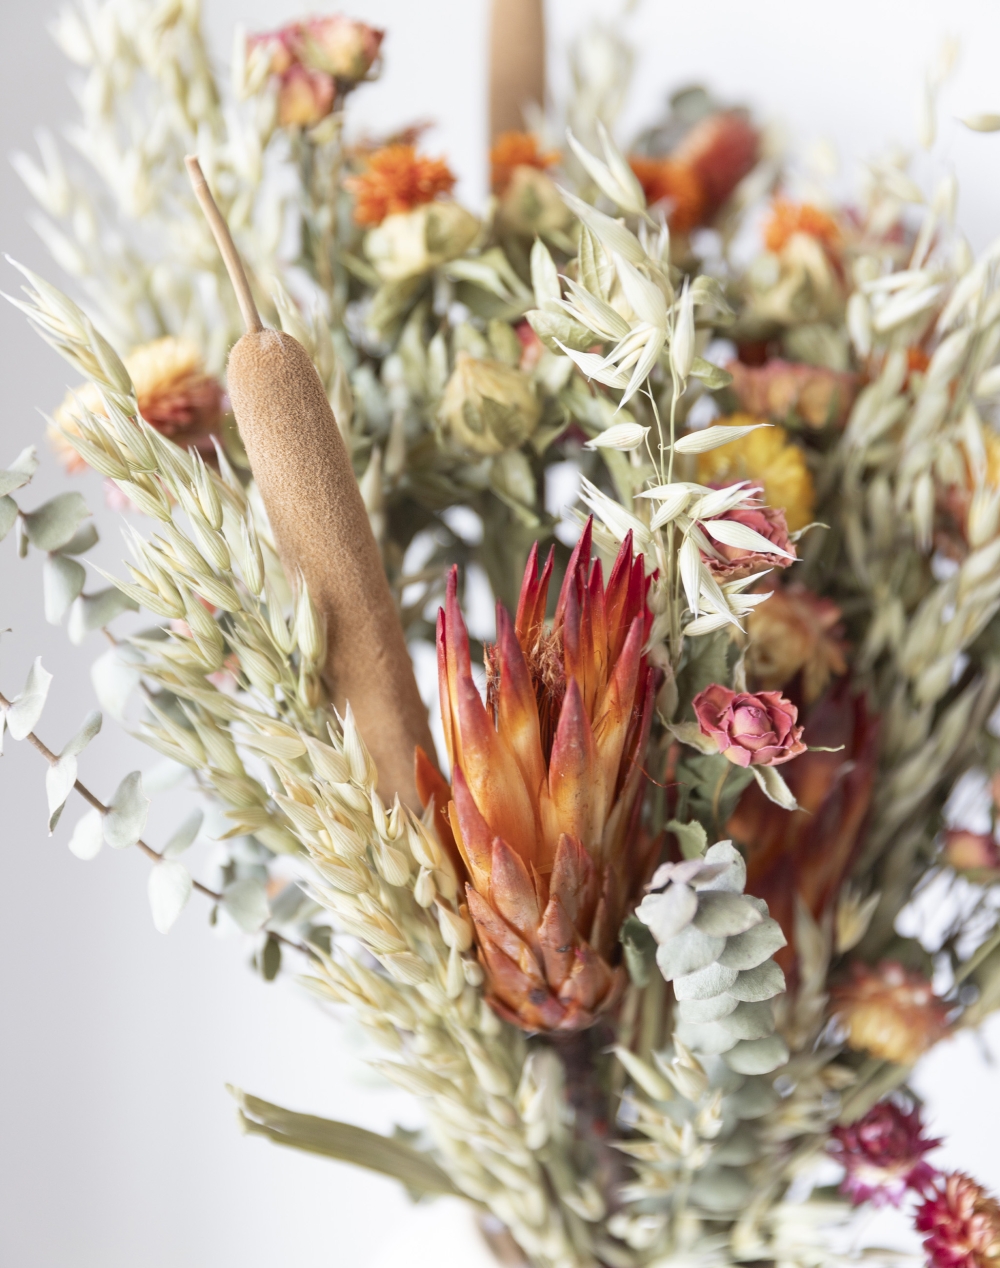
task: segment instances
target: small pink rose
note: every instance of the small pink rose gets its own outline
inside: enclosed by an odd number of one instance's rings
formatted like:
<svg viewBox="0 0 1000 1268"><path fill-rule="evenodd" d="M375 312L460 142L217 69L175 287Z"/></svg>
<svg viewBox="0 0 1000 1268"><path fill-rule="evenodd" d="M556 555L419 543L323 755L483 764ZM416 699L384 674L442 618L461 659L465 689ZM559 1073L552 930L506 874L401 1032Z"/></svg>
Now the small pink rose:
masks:
<svg viewBox="0 0 1000 1268"><path fill-rule="evenodd" d="M703 560L716 578L725 581L740 579L762 568L787 567L796 560L795 546L790 541L784 509L763 505L743 505L735 508L724 515L704 522L703 526L715 551L712 555L702 552ZM745 526L785 553L781 554L727 544L712 535L712 525L728 522Z"/></svg>
<svg viewBox="0 0 1000 1268"><path fill-rule="evenodd" d="M731 762L744 768L754 765L771 766L782 764L805 751L806 746L801 739L803 728L797 725L797 708L778 692L738 693L720 684L712 684L694 698L693 705L699 726L703 734L715 740L721 753Z"/></svg>

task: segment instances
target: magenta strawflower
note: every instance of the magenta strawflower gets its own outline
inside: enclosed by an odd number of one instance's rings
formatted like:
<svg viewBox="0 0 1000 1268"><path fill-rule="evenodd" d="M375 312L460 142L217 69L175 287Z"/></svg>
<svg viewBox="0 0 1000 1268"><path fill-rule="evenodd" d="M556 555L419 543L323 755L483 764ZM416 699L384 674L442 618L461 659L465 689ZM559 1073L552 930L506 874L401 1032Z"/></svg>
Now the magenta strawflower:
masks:
<svg viewBox="0 0 1000 1268"><path fill-rule="evenodd" d="M1000 1204L970 1177L961 1173L953 1173L942 1178L940 1185L929 1195L916 1212L915 1225L917 1230L928 1234L924 1241L930 1268L998 1268L1000 1264Z"/></svg>
<svg viewBox="0 0 1000 1268"><path fill-rule="evenodd" d="M867 1201L876 1206L891 1204L899 1207L908 1189L926 1196L931 1193L938 1174L924 1159L925 1154L939 1146L941 1140L924 1138L919 1108L906 1111L893 1100L878 1102L863 1118L851 1124L834 1128L829 1151L846 1169L841 1191L852 1199L855 1206Z"/></svg>

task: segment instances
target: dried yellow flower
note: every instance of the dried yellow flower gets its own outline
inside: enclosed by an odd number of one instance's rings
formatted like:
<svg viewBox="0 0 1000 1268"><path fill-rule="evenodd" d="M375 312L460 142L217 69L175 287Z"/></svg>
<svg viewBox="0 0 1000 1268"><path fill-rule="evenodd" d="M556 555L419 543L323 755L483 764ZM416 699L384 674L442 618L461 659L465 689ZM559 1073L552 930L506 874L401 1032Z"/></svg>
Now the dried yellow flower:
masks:
<svg viewBox="0 0 1000 1268"><path fill-rule="evenodd" d="M896 961L884 961L874 968L857 962L852 964L850 980L832 991L833 1012L846 1032L848 1046L857 1051L866 1051L875 1057L901 1065L912 1065L929 1048L947 1033L949 1006L935 996L930 982L919 973L907 970Z"/></svg>
<svg viewBox="0 0 1000 1268"><path fill-rule="evenodd" d="M745 479L763 487L764 501L770 506L784 510L789 530L795 532L812 521L815 501L814 485L802 449L791 440L783 427L775 426L758 428L734 442L697 456L697 480L703 484L721 486ZM743 426L763 421L746 414L735 414L717 421L722 425Z"/></svg>

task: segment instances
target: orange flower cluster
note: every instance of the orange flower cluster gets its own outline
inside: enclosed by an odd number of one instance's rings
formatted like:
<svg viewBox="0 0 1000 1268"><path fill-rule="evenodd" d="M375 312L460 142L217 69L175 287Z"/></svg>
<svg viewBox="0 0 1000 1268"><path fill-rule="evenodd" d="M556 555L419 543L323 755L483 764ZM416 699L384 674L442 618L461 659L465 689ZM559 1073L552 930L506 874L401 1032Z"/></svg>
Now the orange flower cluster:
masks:
<svg viewBox="0 0 1000 1268"><path fill-rule="evenodd" d="M371 153L364 172L344 180L345 187L355 194L356 202L354 218L359 225L377 226L389 215L405 212L432 201L439 195L451 193L456 179L444 159L418 155L414 146L407 144L391 144Z"/></svg>
<svg viewBox="0 0 1000 1268"><path fill-rule="evenodd" d="M794 234L804 234L818 240L829 252L839 249L842 238L840 227L834 218L814 205L776 198L772 206L772 213L764 231L764 240L768 251L779 253Z"/></svg>
<svg viewBox="0 0 1000 1268"><path fill-rule="evenodd" d="M544 152L540 150L537 139L533 133L510 131L500 135L490 150L491 186L493 193L500 195L506 191L517 167L528 167L544 171L559 162L560 154L555 151Z"/></svg>
<svg viewBox="0 0 1000 1268"><path fill-rule="evenodd" d="M650 206L662 203L667 204L669 224L674 233L686 233L701 223L705 202L705 193L697 176L691 169L669 158L655 159L632 156L629 161Z"/></svg>

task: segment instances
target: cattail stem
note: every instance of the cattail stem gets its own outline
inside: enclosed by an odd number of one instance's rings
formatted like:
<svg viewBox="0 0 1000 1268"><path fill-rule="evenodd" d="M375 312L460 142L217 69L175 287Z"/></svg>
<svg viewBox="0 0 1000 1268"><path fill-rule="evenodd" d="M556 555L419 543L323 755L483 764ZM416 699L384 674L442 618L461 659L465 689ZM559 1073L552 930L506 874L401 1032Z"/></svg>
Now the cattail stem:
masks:
<svg viewBox="0 0 1000 1268"><path fill-rule="evenodd" d="M184 159L194 192L211 229L234 289L247 332L261 332L264 328L254 300L242 260L235 246L227 223L213 197L197 157L189 155Z"/></svg>
<svg viewBox="0 0 1000 1268"><path fill-rule="evenodd" d="M491 142L504 132L521 130L524 126L523 108L531 102L544 109L545 99L545 37L543 0L492 0L490 35L489 123Z"/></svg>

